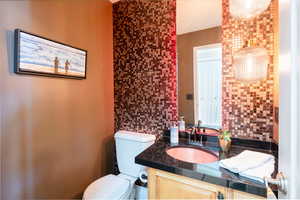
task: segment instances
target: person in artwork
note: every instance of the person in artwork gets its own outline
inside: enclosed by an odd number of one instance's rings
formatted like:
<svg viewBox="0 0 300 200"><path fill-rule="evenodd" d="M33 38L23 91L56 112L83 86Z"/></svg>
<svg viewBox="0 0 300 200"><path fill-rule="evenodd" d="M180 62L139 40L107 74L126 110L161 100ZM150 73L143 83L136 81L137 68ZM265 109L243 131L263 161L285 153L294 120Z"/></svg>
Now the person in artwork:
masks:
<svg viewBox="0 0 300 200"><path fill-rule="evenodd" d="M55 57L54 62L54 73L57 74L58 73L59 61L58 57Z"/></svg>
<svg viewBox="0 0 300 200"><path fill-rule="evenodd" d="M65 66L65 72L67 75L69 68L70 70L70 62L67 60L66 59Z"/></svg>

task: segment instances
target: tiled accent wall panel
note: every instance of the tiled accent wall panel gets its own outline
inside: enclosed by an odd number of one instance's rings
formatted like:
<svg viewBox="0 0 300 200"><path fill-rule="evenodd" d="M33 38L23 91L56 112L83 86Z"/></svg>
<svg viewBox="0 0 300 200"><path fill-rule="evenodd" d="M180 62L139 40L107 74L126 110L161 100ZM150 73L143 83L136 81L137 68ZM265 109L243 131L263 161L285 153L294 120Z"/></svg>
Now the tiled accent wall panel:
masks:
<svg viewBox="0 0 300 200"><path fill-rule="evenodd" d="M176 0L122 0L113 5L114 56L114 86L115 108L115 130L121 130L121 129L159 135L165 129L169 127L173 121L177 121L178 117L177 108L176 49Z"/></svg>
<svg viewBox="0 0 300 200"><path fill-rule="evenodd" d="M273 97L274 81L274 74L276 46L276 33L274 32L278 13L277 6L277 0L273 0L268 10L267 10L259 16L249 21L243 21L232 18L229 13L229 0L223 0L223 16L222 33L223 55L223 99L222 103L223 111L223 128L231 130L234 137L251 138L251 139L268 140L273 138L273 125L274 121L273 116L273 105L274 101ZM235 79L232 64L232 54L243 46L245 41L251 38L260 46L264 47L268 50L270 57L270 63L268 69L268 76L266 80L250 84L240 82Z"/></svg>

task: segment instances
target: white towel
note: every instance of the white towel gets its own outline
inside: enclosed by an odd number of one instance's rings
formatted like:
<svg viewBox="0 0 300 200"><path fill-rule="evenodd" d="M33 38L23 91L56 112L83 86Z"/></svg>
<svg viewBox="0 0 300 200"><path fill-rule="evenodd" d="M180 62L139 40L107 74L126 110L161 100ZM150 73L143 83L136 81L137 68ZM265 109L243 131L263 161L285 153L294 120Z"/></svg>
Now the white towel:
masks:
<svg viewBox="0 0 300 200"><path fill-rule="evenodd" d="M220 162L220 166L229 170L235 173L239 173L244 172L247 170L253 169L261 166L268 162L273 161L274 163L274 156L269 154L258 152L247 150L246 150L241 153L231 158L222 160Z"/></svg>
<svg viewBox="0 0 300 200"><path fill-rule="evenodd" d="M275 167L275 161L273 160L271 160L258 167L249 169L243 172L240 172L239 175L245 177L256 180L263 183L264 181L264 177L271 177L271 175L274 171Z"/></svg>

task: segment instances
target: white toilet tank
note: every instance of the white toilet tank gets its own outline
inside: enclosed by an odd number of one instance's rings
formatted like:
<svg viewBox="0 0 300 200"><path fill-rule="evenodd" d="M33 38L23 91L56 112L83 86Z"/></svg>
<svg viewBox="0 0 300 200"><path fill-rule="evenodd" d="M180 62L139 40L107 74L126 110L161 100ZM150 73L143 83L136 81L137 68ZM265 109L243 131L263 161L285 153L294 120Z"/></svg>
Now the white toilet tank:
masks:
<svg viewBox="0 0 300 200"><path fill-rule="evenodd" d="M155 137L154 135L138 133L134 132L126 131L118 131L115 135L116 148L117 160L118 166L121 173L124 174L135 177L138 177L140 171L144 170L145 167L142 166L135 163L135 157L155 142Z"/></svg>

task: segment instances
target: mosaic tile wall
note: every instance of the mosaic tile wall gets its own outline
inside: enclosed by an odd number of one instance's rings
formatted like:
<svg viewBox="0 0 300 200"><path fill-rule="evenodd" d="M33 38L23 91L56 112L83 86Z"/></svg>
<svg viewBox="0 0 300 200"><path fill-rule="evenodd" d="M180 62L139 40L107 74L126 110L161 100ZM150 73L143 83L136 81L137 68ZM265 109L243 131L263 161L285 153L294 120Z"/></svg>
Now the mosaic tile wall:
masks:
<svg viewBox="0 0 300 200"><path fill-rule="evenodd" d="M273 0L268 10L267 10L259 16L252 20L248 21L244 21L233 19L229 13L229 0L223 0L223 18L222 31L223 37L222 41L223 47L223 99L222 103L223 109L223 128L231 130L234 137L247 138L263 140L268 140L273 138L273 125L274 121L273 116L273 109L274 99L273 95L274 83L274 69L276 40L276 36L274 33L278 12L276 2ZM232 65L232 54L243 46L244 42L250 38L254 38L254 42L257 42L259 46L264 47L268 50L270 57L270 63L268 69L268 76L266 80L250 84L242 83L234 79L234 73Z"/></svg>
<svg viewBox="0 0 300 200"><path fill-rule="evenodd" d="M177 121L178 117L177 106L177 99L176 56L176 0L122 0L113 5L114 56L114 86L115 108L115 129L119 130L123 129L158 135L165 129L169 127L173 121Z"/></svg>

